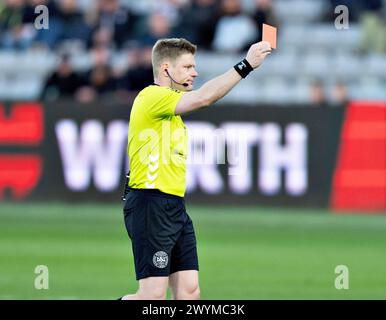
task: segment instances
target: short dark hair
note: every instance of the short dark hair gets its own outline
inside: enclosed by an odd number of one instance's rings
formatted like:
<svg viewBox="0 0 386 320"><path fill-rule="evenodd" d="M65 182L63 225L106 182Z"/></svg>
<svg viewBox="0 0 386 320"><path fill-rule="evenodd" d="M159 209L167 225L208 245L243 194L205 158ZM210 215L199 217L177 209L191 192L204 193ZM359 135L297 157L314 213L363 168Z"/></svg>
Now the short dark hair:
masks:
<svg viewBox="0 0 386 320"><path fill-rule="evenodd" d="M154 78L158 76L159 69L161 65L165 59L169 59L174 62L177 58L183 54L188 53L195 54L198 47L187 40L183 38L164 38L166 39L161 39L157 41L153 47L152 52L152 61Z"/></svg>

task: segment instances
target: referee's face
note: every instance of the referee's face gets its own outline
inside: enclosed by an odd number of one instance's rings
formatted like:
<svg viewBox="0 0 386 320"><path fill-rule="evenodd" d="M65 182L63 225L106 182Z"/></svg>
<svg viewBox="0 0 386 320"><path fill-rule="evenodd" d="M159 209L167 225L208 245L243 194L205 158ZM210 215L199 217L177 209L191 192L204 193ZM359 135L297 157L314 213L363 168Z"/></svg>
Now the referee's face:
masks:
<svg viewBox="0 0 386 320"><path fill-rule="evenodd" d="M189 85L187 86L178 85L180 91L189 91L193 90L194 81L198 74L195 68L195 59L193 54L189 53L185 53L180 56L179 57L172 66L172 72L174 76L176 81L182 84L185 83Z"/></svg>

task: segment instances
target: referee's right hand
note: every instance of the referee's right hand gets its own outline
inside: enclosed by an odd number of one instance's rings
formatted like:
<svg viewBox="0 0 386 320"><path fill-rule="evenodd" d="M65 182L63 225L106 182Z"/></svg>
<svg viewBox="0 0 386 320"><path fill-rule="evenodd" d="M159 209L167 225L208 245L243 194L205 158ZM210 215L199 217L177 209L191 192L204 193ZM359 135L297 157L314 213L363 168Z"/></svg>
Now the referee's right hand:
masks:
<svg viewBox="0 0 386 320"><path fill-rule="evenodd" d="M246 59L253 68L254 69L260 66L265 58L270 54L272 50L271 47L270 43L266 41L262 41L251 45L247 53Z"/></svg>

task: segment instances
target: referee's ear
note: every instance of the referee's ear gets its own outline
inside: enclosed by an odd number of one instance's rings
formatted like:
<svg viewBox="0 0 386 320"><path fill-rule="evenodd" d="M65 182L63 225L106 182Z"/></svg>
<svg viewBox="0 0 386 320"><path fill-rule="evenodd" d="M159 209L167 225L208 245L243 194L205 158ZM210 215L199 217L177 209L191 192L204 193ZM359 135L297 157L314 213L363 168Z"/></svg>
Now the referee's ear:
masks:
<svg viewBox="0 0 386 320"><path fill-rule="evenodd" d="M169 69L169 64L167 63L163 63L160 69L161 71L162 69L163 74L165 77L169 77L167 73L168 67Z"/></svg>

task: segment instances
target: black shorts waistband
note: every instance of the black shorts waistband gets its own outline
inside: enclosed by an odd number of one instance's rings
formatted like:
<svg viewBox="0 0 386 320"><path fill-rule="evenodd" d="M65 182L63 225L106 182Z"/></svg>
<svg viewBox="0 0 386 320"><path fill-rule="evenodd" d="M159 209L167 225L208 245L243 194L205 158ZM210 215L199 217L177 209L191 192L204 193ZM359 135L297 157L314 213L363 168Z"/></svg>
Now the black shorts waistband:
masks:
<svg viewBox="0 0 386 320"><path fill-rule="evenodd" d="M129 188L130 192L132 192L132 191L145 194L158 196L168 198L182 200L185 198L176 195L165 193L157 189L145 189Z"/></svg>

